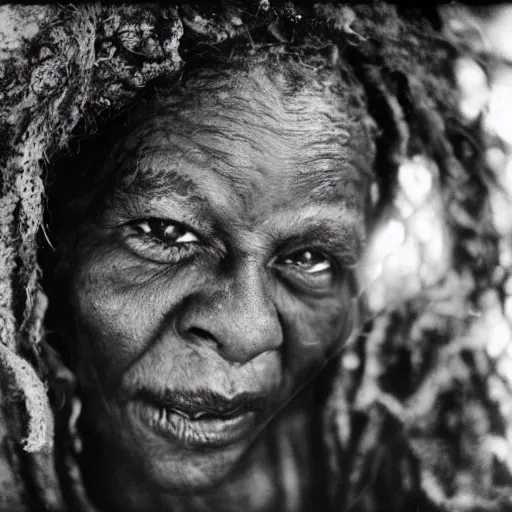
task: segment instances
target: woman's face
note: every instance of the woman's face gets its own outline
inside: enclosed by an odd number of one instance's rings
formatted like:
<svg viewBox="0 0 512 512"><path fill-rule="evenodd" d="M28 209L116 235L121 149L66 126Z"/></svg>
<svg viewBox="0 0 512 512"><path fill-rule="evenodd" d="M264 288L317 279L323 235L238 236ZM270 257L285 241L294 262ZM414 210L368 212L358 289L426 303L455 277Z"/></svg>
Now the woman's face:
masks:
<svg viewBox="0 0 512 512"><path fill-rule="evenodd" d="M191 491L209 488L226 477L265 425L337 352L353 327L351 315L355 284L350 268L357 260L364 234L362 166L372 159L364 151L364 138L340 99L328 86L284 95L279 82L260 70L238 76L236 88L196 95L193 102L175 102L147 115L114 150L116 172L123 176L99 219L82 230L70 281L78 379L83 390L85 419L125 461L136 465L144 477L171 491Z"/></svg>

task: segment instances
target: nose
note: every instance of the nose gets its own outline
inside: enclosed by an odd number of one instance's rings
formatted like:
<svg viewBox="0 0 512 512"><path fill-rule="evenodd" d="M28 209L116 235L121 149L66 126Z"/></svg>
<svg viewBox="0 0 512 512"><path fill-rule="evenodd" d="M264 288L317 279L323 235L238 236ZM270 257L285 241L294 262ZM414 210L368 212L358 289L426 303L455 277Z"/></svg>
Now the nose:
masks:
<svg viewBox="0 0 512 512"><path fill-rule="evenodd" d="M222 357L228 361L244 364L265 352L277 349L283 342L282 329L274 303L265 289L264 280L255 270L239 271L237 276L222 286L217 285L210 293L204 292L193 297L183 311L177 326L178 334L188 343L204 343L213 344Z"/></svg>

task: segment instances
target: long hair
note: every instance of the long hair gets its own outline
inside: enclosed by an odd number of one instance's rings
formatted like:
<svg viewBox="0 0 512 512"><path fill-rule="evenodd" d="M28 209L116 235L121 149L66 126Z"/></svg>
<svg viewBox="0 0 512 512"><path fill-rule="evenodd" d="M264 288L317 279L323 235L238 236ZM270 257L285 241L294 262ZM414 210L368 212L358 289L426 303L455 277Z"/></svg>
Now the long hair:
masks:
<svg viewBox="0 0 512 512"><path fill-rule="evenodd" d="M485 158L486 135L479 120L469 126L460 119L454 69L456 60L474 50L448 33L438 8L375 2L369 4L289 2L233 2L216 5L122 6L62 7L47 13L51 19L23 50L28 59L7 61L7 75L18 83L2 110L2 156L0 217L0 356L5 392L13 422L24 434L24 449L35 452L51 441L53 420L44 383L49 381L49 368L40 350L46 306L44 287L51 297L52 221L59 216L52 204L69 201L72 188L88 181L87 167L71 164L79 160L105 124L127 118L148 89L181 81L184 70L245 58L263 52L302 66L336 65L348 85L352 83L373 132L376 153L367 208L371 241L386 220L407 228L405 211L398 204L401 176L419 166L430 171L438 214L449 248L445 267L431 279L400 295L381 284L394 300L381 307L377 300L365 305L359 328L324 372L319 387L317 436L322 463L317 470L323 496L333 510L406 511L420 503L424 510L500 510L508 495L498 487L511 484L509 472L489 449L489 439L503 438L505 427L489 386L495 373L485 351L485 333L479 324L489 311L489 291L494 292L493 312L503 306L507 267L497 281L496 270L500 265L500 239L493 223L489 201L497 181ZM362 276L363 290L371 296L373 289ZM43 257L44 278L37 257L50 252L50 258ZM45 208L45 185L50 195L50 208ZM17 66L26 66L16 76Z"/></svg>

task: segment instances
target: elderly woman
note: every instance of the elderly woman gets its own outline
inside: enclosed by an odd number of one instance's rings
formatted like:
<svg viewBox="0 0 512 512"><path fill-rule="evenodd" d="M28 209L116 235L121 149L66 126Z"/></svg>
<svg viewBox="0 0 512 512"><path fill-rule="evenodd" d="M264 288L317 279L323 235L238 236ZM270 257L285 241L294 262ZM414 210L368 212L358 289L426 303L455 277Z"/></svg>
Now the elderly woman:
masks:
<svg viewBox="0 0 512 512"><path fill-rule="evenodd" d="M433 10L400 13L390 6L350 8L345 6L279 7L273 14L263 1L252 11L228 12L233 32L212 45L193 39L205 31L205 20L184 10L185 26L180 73L158 75L124 107L97 124L94 135L78 142L76 155L58 153L49 176L48 227L55 250L43 249L44 290L49 299L46 341L40 343L38 359L46 371L55 419L54 454L36 457L11 449L12 497L9 510L137 511L236 511L369 510L437 510L450 501L434 500L422 483L417 452L388 432L392 425L380 411L381 429L361 415L350 418L351 442L343 441L342 408L350 406L358 383L368 377L364 370L340 364L340 352L349 344L363 358L365 316L360 265L367 232L392 195L398 165L421 152L437 163L442 180L453 189L464 183L472 166L443 120L452 103L446 67L455 51L435 35L440 21ZM371 445L371 431L397 450L396 474L392 474L393 460L381 462L376 451L369 467L360 452ZM378 381L401 398L410 393L406 376L398 383ZM502 507L490 484L478 491L479 502ZM403 375L408 365L404 359L393 367ZM449 167L457 164L460 176L450 176ZM133 59L143 57L130 47Z"/></svg>
<svg viewBox="0 0 512 512"><path fill-rule="evenodd" d="M72 215L71 233L64 232L60 243L66 268L56 274L69 288L62 307L70 306L64 337L76 340L73 364L83 397L83 471L96 502L106 510L173 510L189 504L188 496L208 492L203 505L217 510L281 510L277 490L286 479L293 481L293 499L302 505L312 503L306 468L312 466L308 440L316 410L313 385L300 392L348 338L355 321L352 299L356 291L352 268L360 252L365 222L364 208L374 149L367 131L360 87L350 87L340 73L334 47L334 61L299 58L266 49L222 64L210 62L211 67L186 70L177 87L156 93L156 98L144 102L131 117L127 128L112 148L103 165L94 166L105 185L99 195L80 186L78 192L87 198ZM275 438L287 434L289 443L303 449L280 454Z"/></svg>

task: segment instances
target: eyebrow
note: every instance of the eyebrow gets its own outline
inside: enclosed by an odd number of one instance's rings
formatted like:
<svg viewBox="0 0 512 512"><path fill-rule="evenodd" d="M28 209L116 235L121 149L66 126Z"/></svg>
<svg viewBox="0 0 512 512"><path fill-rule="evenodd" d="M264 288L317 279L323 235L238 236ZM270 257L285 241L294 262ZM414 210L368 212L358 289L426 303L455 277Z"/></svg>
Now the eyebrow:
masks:
<svg viewBox="0 0 512 512"><path fill-rule="evenodd" d="M315 173L300 175L292 185L291 191L293 195L303 196L307 190L309 199L315 203L329 205L337 205L341 204L350 208L361 207L365 197L367 188L370 182L368 175L354 166L348 166L342 170L332 170L320 171Z"/></svg>
<svg viewBox="0 0 512 512"><path fill-rule="evenodd" d="M174 171L168 170L164 172L147 173L143 176L139 175L127 186L123 186L123 192L141 197L154 198L171 195L178 196L182 199L204 202L206 200L204 196L200 191L198 186L193 180Z"/></svg>
<svg viewBox="0 0 512 512"><path fill-rule="evenodd" d="M119 185L123 193L133 194L140 196L157 196L163 194L173 193L184 198L204 199L204 197L200 192L198 185L189 177L180 173L173 167L171 163L167 166L155 160L161 156L168 157L167 153L163 151L155 151L152 155L137 159L126 168L124 170L125 173L119 181Z"/></svg>

